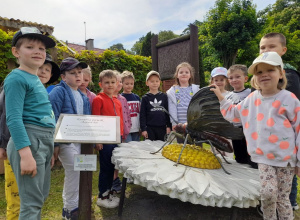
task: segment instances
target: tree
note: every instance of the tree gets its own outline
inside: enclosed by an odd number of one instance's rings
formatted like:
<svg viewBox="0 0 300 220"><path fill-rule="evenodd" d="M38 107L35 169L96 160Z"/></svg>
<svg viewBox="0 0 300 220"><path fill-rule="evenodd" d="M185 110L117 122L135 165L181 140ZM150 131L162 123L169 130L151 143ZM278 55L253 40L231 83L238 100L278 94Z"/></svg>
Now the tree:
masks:
<svg viewBox="0 0 300 220"><path fill-rule="evenodd" d="M265 21L262 32L260 33L260 37L267 33L274 32L278 32L284 34L287 40L287 48L288 48L287 52L283 57L284 62L289 63L299 69L300 67L300 21L300 0L277 0L267 12L262 16Z"/></svg>
<svg viewBox="0 0 300 220"><path fill-rule="evenodd" d="M122 43L118 43L116 44L115 44L109 47L108 49L117 51L124 50L125 52L125 49Z"/></svg>
<svg viewBox="0 0 300 220"><path fill-rule="evenodd" d="M184 29L181 35L181 36L190 34L190 25L188 25L188 27ZM199 26L203 23L197 20L195 20L192 24L199 27Z"/></svg>
<svg viewBox="0 0 300 220"><path fill-rule="evenodd" d="M132 53L133 51L135 55L141 55L141 51L143 42L145 38L143 35L140 39L139 37L139 40L135 42L135 43L131 49Z"/></svg>
<svg viewBox="0 0 300 220"><path fill-rule="evenodd" d="M141 54L139 55L146 56L151 56L151 39L153 35L151 32L152 31L148 32L143 41L141 49Z"/></svg>
<svg viewBox="0 0 300 220"><path fill-rule="evenodd" d="M216 55L223 61L223 66L227 68L234 64L239 49L245 49L246 43L254 38L259 31L259 24L257 20L256 11L254 6L250 0L217 0L215 4L215 8L211 9L208 13L204 22L204 29L199 38L209 43L209 45L215 49Z"/></svg>
<svg viewBox="0 0 300 220"><path fill-rule="evenodd" d="M158 42L162 42L172 39L179 37L179 35L176 35L173 31L169 30L168 31L164 30L165 31L160 31L158 35Z"/></svg>

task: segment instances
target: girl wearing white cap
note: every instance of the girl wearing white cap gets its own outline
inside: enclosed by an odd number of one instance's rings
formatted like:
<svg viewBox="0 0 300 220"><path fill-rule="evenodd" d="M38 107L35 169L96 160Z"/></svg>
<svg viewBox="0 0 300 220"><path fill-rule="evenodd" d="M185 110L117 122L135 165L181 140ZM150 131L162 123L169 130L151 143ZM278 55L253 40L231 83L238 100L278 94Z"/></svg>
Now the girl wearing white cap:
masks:
<svg viewBox="0 0 300 220"><path fill-rule="evenodd" d="M247 148L248 152L251 156L252 161L258 163L261 188L261 202L264 219L277 219L276 210L278 211L279 219L293 219L293 213L289 197L294 171L299 177L300 173L300 155L298 148L300 141L300 137L299 133L300 129L300 102L294 94L285 89L287 81L284 71L281 57L275 52L266 52L257 57L249 68L248 72L253 75L251 85L258 90L252 93L238 105L234 105L223 97L218 87L212 88L219 100L222 114L227 121L237 122L241 122L243 126L243 130L247 141Z"/></svg>

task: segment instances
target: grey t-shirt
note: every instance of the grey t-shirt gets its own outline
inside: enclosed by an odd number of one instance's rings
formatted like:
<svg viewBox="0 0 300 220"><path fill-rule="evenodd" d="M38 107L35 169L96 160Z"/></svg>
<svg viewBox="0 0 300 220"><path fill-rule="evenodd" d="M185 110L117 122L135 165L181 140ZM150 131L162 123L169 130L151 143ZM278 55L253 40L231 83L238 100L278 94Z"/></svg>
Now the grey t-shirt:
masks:
<svg viewBox="0 0 300 220"><path fill-rule="evenodd" d="M77 112L77 114L83 114L83 100L81 94L76 90L71 89L73 95L75 100Z"/></svg>

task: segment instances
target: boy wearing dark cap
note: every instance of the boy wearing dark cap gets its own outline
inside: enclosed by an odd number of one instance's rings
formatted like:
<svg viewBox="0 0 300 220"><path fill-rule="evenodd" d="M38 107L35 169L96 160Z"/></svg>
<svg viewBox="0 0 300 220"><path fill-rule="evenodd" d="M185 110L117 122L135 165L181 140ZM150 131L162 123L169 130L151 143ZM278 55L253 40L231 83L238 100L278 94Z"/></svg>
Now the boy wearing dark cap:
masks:
<svg viewBox="0 0 300 220"><path fill-rule="evenodd" d="M5 79L4 84L7 126L11 135L7 148L7 154L16 178L21 203L20 210L19 219L41 219L41 209L49 193L50 184L51 158L53 154L53 138L55 126L55 120L46 90L37 75L39 67L43 65L46 57L46 49L55 46L55 42L50 38L44 35L36 27L22 27L14 36L12 42L12 53L18 60L20 66L12 71Z"/></svg>
<svg viewBox="0 0 300 220"><path fill-rule="evenodd" d="M0 120L1 132L0 134L1 138L0 143L1 141L0 148L0 159L4 159L5 175L5 192L7 207L7 211L6 215L7 219L12 219L10 220L18 219L19 214L20 210L20 201L18 189L16 179L6 154L6 149L10 136L9 130L6 125L6 119L5 104L3 96L5 97L3 92L1 93L0 104L0 112L1 117ZM55 81L59 78L60 74L60 70L56 63L53 62L50 54L46 54L46 59L43 65L38 69L37 75L42 83L44 85ZM54 162L54 157L52 157L51 166L53 166Z"/></svg>
<svg viewBox="0 0 300 220"><path fill-rule="evenodd" d="M90 114L90 104L88 99L78 88L81 84L83 79L83 75L81 71L83 68L87 68L87 64L83 62L80 62L76 59L70 57L63 60L60 66L61 76L62 81L57 85L53 89L50 93L49 97L54 113L56 122L57 121L61 113L70 114ZM80 171L74 171L74 154L81 154L81 147L80 143L71 143L69 144L61 144L55 147L55 157L58 156L65 170L64 188L62 197L64 206L62 212L62 217L65 219L77 219L78 215L79 187L79 183Z"/></svg>

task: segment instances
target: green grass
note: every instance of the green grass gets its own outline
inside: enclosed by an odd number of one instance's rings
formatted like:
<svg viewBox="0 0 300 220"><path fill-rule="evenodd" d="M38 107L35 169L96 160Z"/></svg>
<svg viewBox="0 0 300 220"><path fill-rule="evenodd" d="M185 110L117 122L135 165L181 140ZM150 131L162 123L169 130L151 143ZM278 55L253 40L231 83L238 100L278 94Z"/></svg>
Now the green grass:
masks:
<svg viewBox="0 0 300 220"><path fill-rule="evenodd" d="M44 220L61 219L61 213L63 205L62 200L62 196L64 173L64 169L60 166L55 166L52 172L51 185L50 194L43 207L42 214L42 219ZM117 209L100 209L96 204L97 197L98 193L98 171L93 173L93 190L92 194L93 198L92 209L93 213L92 214L93 218L101 220L111 216L117 216ZM6 211L6 206L4 186L4 175L0 175L0 220L5 219ZM138 190L138 186L132 185L134 184L129 184L126 191L126 197L129 197L130 202L130 194ZM297 201L300 205L300 187L298 188L298 194ZM300 186L300 178L298 178L298 182L299 186Z"/></svg>

